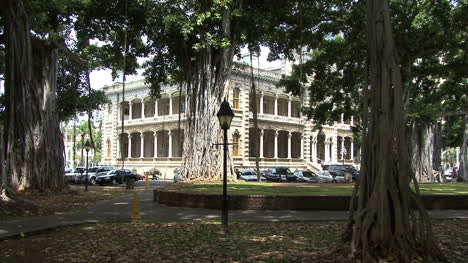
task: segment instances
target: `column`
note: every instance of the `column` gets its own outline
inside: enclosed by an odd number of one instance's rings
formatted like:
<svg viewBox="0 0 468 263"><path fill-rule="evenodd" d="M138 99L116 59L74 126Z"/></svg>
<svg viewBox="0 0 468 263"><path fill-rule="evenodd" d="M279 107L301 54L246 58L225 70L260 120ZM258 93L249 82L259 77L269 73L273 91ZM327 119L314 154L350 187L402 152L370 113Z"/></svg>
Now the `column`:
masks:
<svg viewBox="0 0 468 263"><path fill-rule="evenodd" d="M351 136L350 141L351 139L350 146L350 156L353 163L354 163L354 146L353 139Z"/></svg>
<svg viewBox="0 0 468 263"><path fill-rule="evenodd" d="M277 159L278 157L278 131L275 131L274 144L274 158Z"/></svg>
<svg viewBox="0 0 468 263"><path fill-rule="evenodd" d="M158 146L157 148L158 142L157 133L156 131L152 132L155 134L153 134L154 138L154 158L155 158L159 157L157 156L157 152Z"/></svg>
<svg viewBox="0 0 468 263"><path fill-rule="evenodd" d="M349 117L351 118L350 121L350 125L353 126L354 124L354 117L353 116Z"/></svg>
<svg viewBox="0 0 468 263"><path fill-rule="evenodd" d="M318 142L316 138L314 138L313 145L313 162L316 163L317 161L318 156L317 155L317 144Z"/></svg>
<svg viewBox="0 0 468 263"><path fill-rule="evenodd" d="M330 154L329 147L329 140L328 142L327 138L325 138L325 143L324 141L325 147L325 157L324 155L325 159L325 163L328 163L329 161L329 152Z"/></svg>
<svg viewBox="0 0 468 263"><path fill-rule="evenodd" d="M291 107L292 101L291 100L291 96L288 96L288 118L292 117L291 116Z"/></svg>
<svg viewBox="0 0 468 263"><path fill-rule="evenodd" d="M302 134L299 136L301 136L300 139L300 159L304 159L304 139Z"/></svg>
<svg viewBox="0 0 468 263"><path fill-rule="evenodd" d="M132 104L134 103L130 102L129 103L129 120L132 120Z"/></svg>
<svg viewBox="0 0 468 263"><path fill-rule="evenodd" d="M259 114L263 114L264 110L263 112L263 101L264 97L263 96L263 92L260 92L260 100L259 105L260 103L259 108Z"/></svg>
<svg viewBox="0 0 468 263"><path fill-rule="evenodd" d="M169 115L172 115L173 113L172 97L172 96L171 94L169 97Z"/></svg>
<svg viewBox="0 0 468 263"><path fill-rule="evenodd" d="M168 157L171 158L172 158L172 135L171 131L168 131L168 135L169 139L168 144L169 145L168 148L169 146L168 153Z"/></svg>
<svg viewBox="0 0 468 263"><path fill-rule="evenodd" d="M117 159L120 159L122 157L122 153L120 151L121 144L121 140L123 140L123 137L122 139L120 138L124 136L118 136L117 142L118 142L116 146L117 146L117 155L116 153Z"/></svg>
<svg viewBox="0 0 468 263"><path fill-rule="evenodd" d="M277 116L278 114L278 95L275 95L274 108L274 115Z"/></svg>
<svg viewBox="0 0 468 263"><path fill-rule="evenodd" d="M344 124L344 115L342 112L341 117L341 124Z"/></svg>
<svg viewBox="0 0 468 263"><path fill-rule="evenodd" d="M128 137L128 158L131 158L132 157L131 152L131 134L129 134Z"/></svg>
<svg viewBox="0 0 468 263"><path fill-rule="evenodd" d="M287 158L290 159L291 159L291 139L292 135L291 132L288 132L288 154Z"/></svg>
<svg viewBox="0 0 468 263"><path fill-rule="evenodd" d="M123 109L123 105L122 107L119 103L117 106L117 121L120 122L121 120L121 116Z"/></svg>
<svg viewBox="0 0 468 263"><path fill-rule="evenodd" d="M142 109L141 118L144 119L145 119L145 103L143 99L142 102Z"/></svg>
<svg viewBox="0 0 468 263"><path fill-rule="evenodd" d="M184 108L183 107L184 113L187 113L188 103L188 98L187 93L184 97L185 101Z"/></svg>
<svg viewBox="0 0 468 263"><path fill-rule="evenodd" d="M154 117L157 117L158 115L158 99L155 99L155 110Z"/></svg>
<svg viewBox="0 0 468 263"><path fill-rule="evenodd" d="M337 160L336 161L337 155L336 156L337 148L337 138L335 135L332 140L330 142L331 152L330 156L331 162L336 162Z"/></svg>
<svg viewBox="0 0 468 263"><path fill-rule="evenodd" d="M264 148L263 141L264 130L262 128L260 131L260 148L259 146L260 150L259 155L260 158L264 158L264 154L263 152Z"/></svg>
<svg viewBox="0 0 468 263"><path fill-rule="evenodd" d="M345 147L345 138L347 138L342 136L341 148L341 152L342 160L346 159L345 158L345 153L344 155Z"/></svg>
<svg viewBox="0 0 468 263"><path fill-rule="evenodd" d="M144 156L144 135L141 131L140 136L140 158L143 158Z"/></svg>

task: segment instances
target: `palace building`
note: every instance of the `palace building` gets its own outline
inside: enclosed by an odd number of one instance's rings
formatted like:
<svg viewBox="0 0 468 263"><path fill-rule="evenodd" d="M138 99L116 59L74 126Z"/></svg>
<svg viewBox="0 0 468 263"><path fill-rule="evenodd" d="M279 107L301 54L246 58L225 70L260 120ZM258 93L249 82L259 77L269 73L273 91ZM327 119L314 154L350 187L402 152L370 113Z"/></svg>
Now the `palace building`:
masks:
<svg viewBox="0 0 468 263"><path fill-rule="evenodd" d="M161 97L155 100L149 96L149 89L143 80L126 83L125 97L122 102L122 83L117 83L103 88L111 102L102 110L102 163L121 167L120 140L123 140L124 163L126 168L135 169L142 174L150 170L157 169L168 178L172 178L174 169L182 164L183 131L185 117L185 95L180 93L176 86L165 86L161 91ZM253 69L257 90L258 119L260 151L259 155L261 170L269 167L286 166L292 169L310 169L315 171L321 169L320 163L355 163L359 158L359 149L354 147L351 127L354 119L337 121L333 126L324 126L321 131L315 130L313 120L309 120L301 114L301 107L309 107L309 99L306 94L303 99L286 93L275 85L281 77L281 72L275 70ZM250 92L251 72L249 65L237 63L233 69L227 85L226 95L235 114L230 130L229 139L233 144L230 150L235 168L246 169L255 167L255 158L253 152L253 143L250 139L254 129L252 109L249 102L253 96ZM124 131L121 125L121 114L124 114Z"/></svg>

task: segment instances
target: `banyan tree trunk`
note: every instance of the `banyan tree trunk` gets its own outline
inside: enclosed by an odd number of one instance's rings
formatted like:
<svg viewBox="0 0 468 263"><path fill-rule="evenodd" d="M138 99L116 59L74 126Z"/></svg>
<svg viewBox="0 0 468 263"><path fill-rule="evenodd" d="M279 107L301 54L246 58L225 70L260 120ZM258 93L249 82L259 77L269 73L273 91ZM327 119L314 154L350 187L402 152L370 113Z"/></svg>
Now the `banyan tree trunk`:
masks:
<svg viewBox="0 0 468 263"><path fill-rule="evenodd" d="M433 155L434 155L435 145L436 126L437 125L419 121L415 121L411 128L411 145L410 151L412 156L411 161L411 165L414 173L418 182L434 182Z"/></svg>
<svg viewBox="0 0 468 263"><path fill-rule="evenodd" d="M56 91L57 49L44 40L35 40L31 39L27 18L22 1L8 0L3 3L2 9L5 19L6 51L6 98L7 96L5 131L7 135L6 146L7 150L6 161L9 188L14 191L30 188L41 190L51 189L55 190L63 187L64 159L64 146L57 115L55 95Z"/></svg>
<svg viewBox="0 0 468 263"><path fill-rule="evenodd" d="M464 133L461 147L460 156L456 158L460 158L459 176L464 180L462 181L468 182L468 148L467 150L468 144L468 115L463 116Z"/></svg>
<svg viewBox="0 0 468 263"><path fill-rule="evenodd" d="M6 176L4 152L5 152L4 144L4 140L0 139L0 188L0 202L3 201L8 201L9 199L6 192L7 182L7 176ZM0 138L3 138L3 131L1 125L0 128Z"/></svg>
<svg viewBox="0 0 468 263"><path fill-rule="evenodd" d="M423 262L445 260L433 239L431 224L426 211L419 197L416 182L410 166L403 115L403 92L397 51L394 44L387 0L367 0L368 56L370 90L365 92L364 113L363 160L361 164L360 182L357 188L357 195L353 195L353 201L357 202L357 207L351 207L351 215L345 237L350 242L353 258L361 262L409 262L414 259L423 258ZM414 181L416 193L410 188L410 180Z"/></svg>
<svg viewBox="0 0 468 263"><path fill-rule="evenodd" d="M218 180L222 178L223 150L222 146L216 144L221 143L223 139L222 131L216 115L220 108L221 103L225 95L227 80L230 74L233 58L233 49L229 47L217 49L206 46L198 55L196 63L188 69L186 80L188 120L184 134L183 163L184 169L182 176L187 180ZM226 36L230 36L230 13L227 9L223 15L222 28ZM232 176L232 165L231 158L229 158L228 169L230 176ZM235 46L232 42L231 46Z"/></svg>

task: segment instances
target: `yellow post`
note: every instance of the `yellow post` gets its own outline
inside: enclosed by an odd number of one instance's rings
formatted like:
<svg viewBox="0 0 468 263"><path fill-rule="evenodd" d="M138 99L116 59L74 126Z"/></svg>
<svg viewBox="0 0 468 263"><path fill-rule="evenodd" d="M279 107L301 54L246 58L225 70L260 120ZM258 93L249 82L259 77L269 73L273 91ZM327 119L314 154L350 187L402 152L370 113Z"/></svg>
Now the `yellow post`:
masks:
<svg viewBox="0 0 468 263"><path fill-rule="evenodd" d="M141 219L141 217L139 213L139 202L138 195L136 191L134 191L133 208L132 214L131 218L134 219Z"/></svg>
<svg viewBox="0 0 468 263"><path fill-rule="evenodd" d="M149 187L150 183L149 185L149 175L148 172L145 176L145 187Z"/></svg>

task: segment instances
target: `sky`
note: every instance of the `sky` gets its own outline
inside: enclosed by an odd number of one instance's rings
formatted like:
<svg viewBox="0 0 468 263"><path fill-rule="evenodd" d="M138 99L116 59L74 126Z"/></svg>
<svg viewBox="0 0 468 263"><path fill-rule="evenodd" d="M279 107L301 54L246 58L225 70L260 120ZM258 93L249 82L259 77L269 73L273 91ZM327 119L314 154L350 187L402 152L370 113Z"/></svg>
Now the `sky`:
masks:
<svg viewBox="0 0 468 263"><path fill-rule="evenodd" d="M100 89L105 85L110 85L118 81L117 79L113 81L111 74L111 70L97 70L91 72L90 76L91 82L91 87L96 90ZM260 67L263 68L279 67L282 63L280 61L268 62L267 59L268 52L268 48L262 46L261 50L260 63ZM126 81L128 82L136 80L140 80L143 79L142 73L144 72L144 69L139 69L137 75L126 75ZM254 67L257 67L258 63L254 57L253 62ZM243 62L250 63L250 58L247 56ZM143 58L138 60L140 66L146 59ZM248 51L245 49L241 52L245 53Z"/></svg>
<svg viewBox="0 0 468 263"><path fill-rule="evenodd" d="M91 83L91 87L96 90L102 89L106 85L110 85L119 80L112 80L111 72L110 68L105 70L98 70L92 71L90 75ZM279 61L268 62L267 59L268 52L268 48L262 46L261 50L260 63L260 67L263 68L279 67L282 63ZM143 79L142 73L144 72L144 69L139 69L137 75L129 75L125 78L127 82ZM0 93L3 93L4 89L3 84L4 86L4 81L0 81ZM250 64L250 60L249 56L246 56L243 61ZM253 63L254 67L257 67L258 63L256 59L257 58L253 58ZM147 59L142 58L137 61L141 64ZM247 53L247 49L243 49L242 53Z"/></svg>

